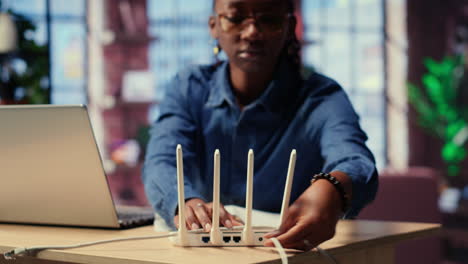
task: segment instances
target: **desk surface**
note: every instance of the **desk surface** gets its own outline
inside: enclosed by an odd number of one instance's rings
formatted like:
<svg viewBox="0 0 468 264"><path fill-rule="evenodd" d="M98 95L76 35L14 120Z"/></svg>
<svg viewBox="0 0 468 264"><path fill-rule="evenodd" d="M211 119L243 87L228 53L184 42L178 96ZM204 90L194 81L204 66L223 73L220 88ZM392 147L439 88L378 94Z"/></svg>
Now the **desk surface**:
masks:
<svg viewBox="0 0 468 264"><path fill-rule="evenodd" d="M225 248L184 248L172 246L167 238L155 239L118 242L68 250L47 250L39 252L37 257L41 259L82 263L189 263L198 263L202 264L217 263L281 263L276 249L259 247L255 248L237 248L233 247ZM357 221L340 221L334 238L322 244L321 248L326 249L331 255L344 253L351 251L357 251L378 245L393 245L401 241L436 233L441 227L437 224L370 221L355 220ZM49 227L38 226L0 224L0 254L17 247L28 247L46 245L67 245L108 239L156 234L150 226L126 230L106 230L79 228ZM294 263L299 263L306 260L311 261L322 257L316 252L302 252L290 251L289 255Z"/></svg>

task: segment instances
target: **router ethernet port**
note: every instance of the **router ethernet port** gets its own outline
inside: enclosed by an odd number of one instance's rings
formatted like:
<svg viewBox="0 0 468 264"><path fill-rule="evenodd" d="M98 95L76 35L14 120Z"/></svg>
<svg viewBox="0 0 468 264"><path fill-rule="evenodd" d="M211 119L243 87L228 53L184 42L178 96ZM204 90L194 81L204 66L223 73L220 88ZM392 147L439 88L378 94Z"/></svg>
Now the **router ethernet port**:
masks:
<svg viewBox="0 0 468 264"><path fill-rule="evenodd" d="M233 236L233 240L235 243L239 243L241 239L241 237L239 236Z"/></svg>
<svg viewBox="0 0 468 264"><path fill-rule="evenodd" d="M229 236L223 236L223 240L225 243L229 243L231 241L231 237Z"/></svg>
<svg viewBox="0 0 468 264"><path fill-rule="evenodd" d="M203 236L202 238L202 242L207 243L210 241L210 237L206 236Z"/></svg>

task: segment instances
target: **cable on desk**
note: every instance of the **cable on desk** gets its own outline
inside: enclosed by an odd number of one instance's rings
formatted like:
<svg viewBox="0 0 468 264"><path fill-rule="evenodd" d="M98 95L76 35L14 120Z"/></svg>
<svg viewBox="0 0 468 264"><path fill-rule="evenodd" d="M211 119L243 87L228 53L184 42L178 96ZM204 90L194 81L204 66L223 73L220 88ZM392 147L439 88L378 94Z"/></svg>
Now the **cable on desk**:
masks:
<svg viewBox="0 0 468 264"><path fill-rule="evenodd" d="M70 249L89 246L100 244L115 242L134 240L152 239L169 237L177 235L173 233L168 233L170 234L160 235L142 236L122 238L111 239L107 240L103 240L85 243L65 246L58 246L54 245L50 246L42 246L26 248L16 248L3 254L5 259L9 260L13 260L17 256L34 253L34 252L49 249L56 249L60 250L65 249Z"/></svg>
<svg viewBox="0 0 468 264"><path fill-rule="evenodd" d="M334 264L338 264L337 260L330 254L325 250L317 246L316 248L319 252L321 254L327 258L330 262Z"/></svg>
<svg viewBox="0 0 468 264"><path fill-rule="evenodd" d="M275 247L277 250L281 258L282 264L288 264L288 261L287 256L284 249L279 241L276 237L273 237L269 239L274 243Z"/></svg>
<svg viewBox="0 0 468 264"><path fill-rule="evenodd" d="M281 258L282 262L282 264L288 264L288 261L287 256L285 250L282 246L278 239L274 237L273 237L269 239L274 243L274 244ZM325 250L319 247L316 247L317 251L321 254L327 258L327 260L334 264L339 264L335 258Z"/></svg>

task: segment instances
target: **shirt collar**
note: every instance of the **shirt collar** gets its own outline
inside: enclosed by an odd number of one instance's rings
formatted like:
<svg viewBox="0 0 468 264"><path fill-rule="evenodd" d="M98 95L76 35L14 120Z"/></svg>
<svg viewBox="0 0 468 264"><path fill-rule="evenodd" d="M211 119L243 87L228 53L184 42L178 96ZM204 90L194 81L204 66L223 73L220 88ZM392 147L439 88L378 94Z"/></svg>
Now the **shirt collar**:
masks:
<svg viewBox="0 0 468 264"><path fill-rule="evenodd" d="M232 91L230 82L229 81L228 62L224 61L218 66L213 75L209 83L210 89L210 93L207 101L205 106L216 107L221 106L226 100L230 105L234 105L236 101L234 95Z"/></svg>

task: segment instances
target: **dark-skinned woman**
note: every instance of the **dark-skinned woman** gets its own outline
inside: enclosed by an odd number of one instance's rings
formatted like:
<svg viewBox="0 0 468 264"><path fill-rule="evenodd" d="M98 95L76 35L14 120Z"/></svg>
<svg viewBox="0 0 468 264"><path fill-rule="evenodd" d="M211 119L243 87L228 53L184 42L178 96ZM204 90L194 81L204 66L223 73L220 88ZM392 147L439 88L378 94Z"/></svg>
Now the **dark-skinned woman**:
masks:
<svg viewBox="0 0 468 264"><path fill-rule="evenodd" d="M143 173L143 179L147 195L157 213L173 228L177 222L177 190L175 149L179 143L183 147L184 159L186 214L186 224L189 229L211 229L213 165L213 154L216 148L221 152L221 181L220 188L222 204L245 205L247 154L250 148L255 152L255 161L253 207L259 211L280 212L290 153L293 148L297 150L297 158L291 196L291 204L285 219L278 230L267 235L267 238L276 237L284 247L308 250L333 237L337 222L341 217L350 218L356 216L363 207L373 199L377 191L378 177L373 156L365 144L367 137L360 127L359 119L343 89L335 81L314 72L304 80L300 73L299 44L295 35L296 22L293 0L214 0L213 13L209 20L210 35L219 43L216 49L222 49L228 59L212 65L192 67L178 74L174 79L160 107L160 116L154 123L148 148ZM241 223L221 206L220 223L228 228ZM272 240L266 239L265 246L273 246Z"/></svg>

